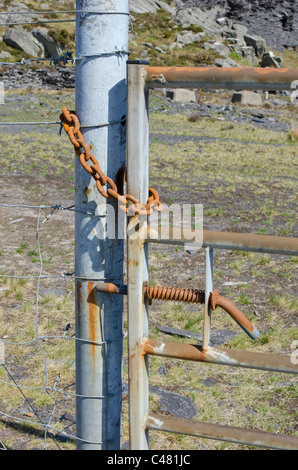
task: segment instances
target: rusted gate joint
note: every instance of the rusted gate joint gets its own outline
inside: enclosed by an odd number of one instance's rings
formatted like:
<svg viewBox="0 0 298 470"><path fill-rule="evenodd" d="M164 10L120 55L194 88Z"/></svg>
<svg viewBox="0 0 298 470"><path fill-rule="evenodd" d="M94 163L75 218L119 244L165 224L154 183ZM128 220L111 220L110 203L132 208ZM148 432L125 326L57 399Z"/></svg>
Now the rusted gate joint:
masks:
<svg viewBox="0 0 298 470"><path fill-rule="evenodd" d="M205 291L194 289L158 286L144 286L144 299L148 299L150 306L153 300L158 300L173 301L191 303L196 303L205 304ZM252 339L256 339L260 334L258 331L246 317L234 304L224 297L220 295L216 288L211 295L210 293L209 301L212 309L214 312L218 306L226 311L250 337ZM127 285L122 285L110 283L96 283L96 291L113 294L127 295Z"/></svg>

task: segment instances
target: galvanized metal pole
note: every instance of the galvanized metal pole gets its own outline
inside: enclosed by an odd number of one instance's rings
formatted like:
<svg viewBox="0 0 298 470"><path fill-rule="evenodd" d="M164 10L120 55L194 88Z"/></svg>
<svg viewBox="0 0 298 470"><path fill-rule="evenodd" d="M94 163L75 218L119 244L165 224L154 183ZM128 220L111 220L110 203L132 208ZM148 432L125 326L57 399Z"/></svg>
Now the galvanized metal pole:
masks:
<svg viewBox="0 0 298 470"><path fill-rule="evenodd" d="M76 209L83 212L76 212L75 230L76 234L75 262L76 280L76 382L77 403L76 420L77 450L116 450L120 448L122 387L122 297L97 292L95 288L96 281L105 280L123 282L123 261L124 257L123 240L109 239L108 227L113 221L107 214L117 213L117 206L113 212L110 200L106 200L99 194L94 181L82 167L76 157L75 180L76 200ZM122 123L114 124L126 115L126 52L128 45L128 0L76 0L77 11L76 37L76 112L80 121L84 138L92 150L105 174L114 179L119 168L125 164L126 141L125 128ZM85 212L97 214L91 217Z"/></svg>
<svg viewBox="0 0 298 470"><path fill-rule="evenodd" d="M133 229L140 222L146 222L146 217L132 217L128 226L128 325L129 385L129 414L130 436L130 449L137 450L148 450L148 431L145 425L145 421L149 406L148 358L142 354L142 345L144 337L148 335L148 303L144 298L144 287L148 281L148 252L145 240L148 227L144 226L138 231L139 236L135 236ZM135 197L143 204L147 203L148 195L149 147L149 119L148 92L145 88L145 71L147 62L128 62L128 70L127 74L128 84L127 159L127 183L128 193Z"/></svg>

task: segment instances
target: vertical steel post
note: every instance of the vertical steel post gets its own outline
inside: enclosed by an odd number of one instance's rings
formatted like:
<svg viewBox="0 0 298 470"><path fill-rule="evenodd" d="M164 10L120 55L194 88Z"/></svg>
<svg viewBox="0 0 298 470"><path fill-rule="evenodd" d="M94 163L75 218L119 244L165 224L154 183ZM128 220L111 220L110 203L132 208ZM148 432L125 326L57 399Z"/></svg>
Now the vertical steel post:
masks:
<svg viewBox="0 0 298 470"><path fill-rule="evenodd" d="M142 353L143 338L148 335L148 304L144 298L144 287L148 281L148 247L143 237L146 233L146 226L141 227L136 237L133 229L139 224L146 223L146 216L140 217L135 216L130 219L128 226L128 262L128 344L129 366L129 415L130 437L130 448L134 450L148 450L148 431L145 425L145 421L149 408L148 357ZM148 201L149 139L149 122L148 91L145 86L145 72L148 62L134 61L129 61L127 71L128 88L127 103L128 108L127 117L127 184L128 192L144 204Z"/></svg>
<svg viewBox="0 0 298 470"><path fill-rule="evenodd" d="M210 299L210 295L213 291L213 248L207 247L205 250L205 257L206 255L205 262L205 313L204 320L203 343L203 349L206 349L208 347L210 339L211 319L211 307L209 299Z"/></svg>
<svg viewBox="0 0 298 470"><path fill-rule="evenodd" d="M76 384L77 401L76 418L77 450L116 450L120 448L122 384L122 296L110 296L96 291L95 286L96 280L108 280L123 283L123 261L124 257L123 240L109 239L108 227L113 221L111 216L118 211L115 203L105 199L99 194L94 181L82 167L76 157L75 176L75 200L77 212L75 222L76 246L75 250L76 294ZM128 50L128 0L77 0L76 43L76 88L75 92L76 112L80 120L82 133L105 174L114 179L117 172L125 163L126 142L125 127L121 124L98 126L101 124L114 123L126 115L126 58L124 51L121 55L118 50ZM86 212L96 213L91 217Z"/></svg>

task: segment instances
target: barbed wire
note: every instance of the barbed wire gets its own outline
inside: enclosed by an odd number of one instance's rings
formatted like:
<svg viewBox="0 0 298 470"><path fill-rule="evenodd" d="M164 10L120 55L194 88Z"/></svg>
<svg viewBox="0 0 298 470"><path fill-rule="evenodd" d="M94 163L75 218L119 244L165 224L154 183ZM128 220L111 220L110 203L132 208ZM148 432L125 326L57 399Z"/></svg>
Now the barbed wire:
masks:
<svg viewBox="0 0 298 470"><path fill-rule="evenodd" d="M31 122L27 121L26 122L22 121L11 122L7 121L9 122L0 122L0 126L13 126L17 125L22 126L45 125L59 125L62 132L63 128L62 123L61 121L49 121L45 122L39 121L35 121ZM126 123L126 117L125 115L120 119L115 121L107 122L96 124L86 124L79 126L82 128L97 128L110 126L114 125L121 124L124 126ZM61 133L59 130L59 134Z"/></svg>
<svg viewBox="0 0 298 470"><path fill-rule="evenodd" d="M49 61L50 65L59 66L68 64L70 61L73 65L74 64L77 58L73 58L72 54L74 54L72 52L67 50L67 51L58 56L54 55L48 58L30 58L28 59L22 58L22 60L18 62L0 62L0 65L10 66L19 65L26 65L27 63L39 61Z"/></svg>
<svg viewBox="0 0 298 470"><path fill-rule="evenodd" d="M67 50L67 51L59 56L53 56L49 58L31 58L27 59L23 58L20 62L0 62L0 65L8 66L25 65L28 63L36 61L50 61L50 66L54 65L55 67L64 65L67 65L70 61L73 65L80 61L93 58L107 57L114 56L112 55L119 56L122 60L126 55L128 56L130 55L130 51L123 49L119 49L115 48L115 50L106 52L98 53L92 55L84 56L73 57L73 52Z"/></svg>
<svg viewBox="0 0 298 470"><path fill-rule="evenodd" d="M51 14L72 13L79 13L97 15L130 15L130 13L128 12L105 11L95 11L79 10L73 9L75 10L62 10L52 11L34 10L16 11L0 12L1 16L5 15L32 14L44 14L42 15Z"/></svg>
<svg viewBox="0 0 298 470"><path fill-rule="evenodd" d="M26 121L28 122L24 122L20 121L22 122L0 122L0 126L12 126L16 125L23 126L44 125L60 125L61 123L60 121L44 122L32 122Z"/></svg>
<svg viewBox="0 0 298 470"><path fill-rule="evenodd" d="M32 11L28 11L10 12L1 12L0 14L8 16L12 14L18 15L16 14L29 14L31 15L42 14L46 15L47 14L72 13L81 13L87 15L124 15L129 16L130 14L129 12L97 11L74 10L54 11L43 12L41 11ZM73 18L69 19L50 19L49 20L45 19L38 21L16 22L6 22L0 23L0 26L30 25L39 24L53 23L72 22L76 22L76 19Z"/></svg>

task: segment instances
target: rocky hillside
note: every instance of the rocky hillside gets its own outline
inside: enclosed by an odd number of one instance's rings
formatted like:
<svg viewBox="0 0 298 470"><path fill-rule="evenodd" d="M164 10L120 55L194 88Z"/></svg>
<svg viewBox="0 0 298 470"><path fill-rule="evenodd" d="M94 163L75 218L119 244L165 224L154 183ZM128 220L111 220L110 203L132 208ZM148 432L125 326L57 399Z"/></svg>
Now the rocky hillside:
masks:
<svg viewBox="0 0 298 470"><path fill-rule="evenodd" d="M261 35L270 47L280 51L284 48L293 48L298 46L298 4L297 0L265 0L261 1L257 0L179 0L179 6L184 9L189 7L210 8L217 8L220 14L247 27L251 34Z"/></svg>
<svg viewBox="0 0 298 470"><path fill-rule="evenodd" d="M212 65L221 67L238 66L260 66L265 67L298 66L296 47L297 43L297 14L294 9L297 0L282 2L277 1L235 0L130 0L131 26L129 47L131 59L141 58L150 60L151 65L199 66ZM12 62L35 58L59 58L68 50L75 54L75 26L74 22L16 25L10 23L45 21L49 19L59 20L74 17L74 13L50 13L57 10L74 10L73 0L59 0L59 5L53 0L46 2L30 0L16 1L0 0L0 48L0 62ZM35 63L36 69L40 68L40 63ZM35 15L36 10L44 13Z"/></svg>

